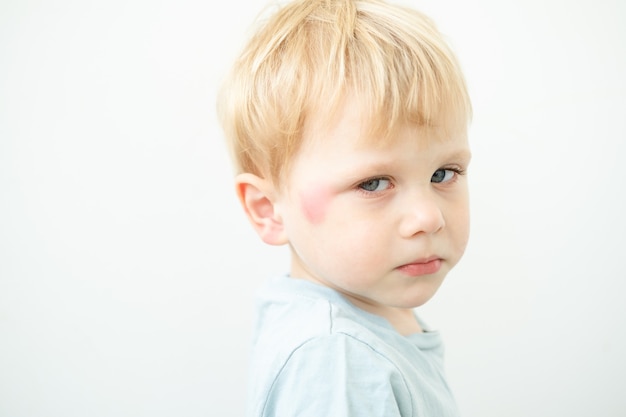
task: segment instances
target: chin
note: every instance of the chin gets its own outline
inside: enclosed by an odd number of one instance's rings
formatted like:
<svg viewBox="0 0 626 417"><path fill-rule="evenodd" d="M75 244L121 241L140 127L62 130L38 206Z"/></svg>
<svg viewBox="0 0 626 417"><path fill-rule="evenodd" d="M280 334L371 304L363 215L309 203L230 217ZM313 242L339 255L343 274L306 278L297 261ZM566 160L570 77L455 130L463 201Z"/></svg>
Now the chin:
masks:
<svg viewBox="0 0 626 417"><path fill-rule="evenodd" d="M408 297L403 301L399 307L406 308L416 308L421 306L425 304L433 298L436 294L439 288L441 283L438 283L435 288L430 287L425 289L423 288L417 293L412 296L413 297Z"/></svg>

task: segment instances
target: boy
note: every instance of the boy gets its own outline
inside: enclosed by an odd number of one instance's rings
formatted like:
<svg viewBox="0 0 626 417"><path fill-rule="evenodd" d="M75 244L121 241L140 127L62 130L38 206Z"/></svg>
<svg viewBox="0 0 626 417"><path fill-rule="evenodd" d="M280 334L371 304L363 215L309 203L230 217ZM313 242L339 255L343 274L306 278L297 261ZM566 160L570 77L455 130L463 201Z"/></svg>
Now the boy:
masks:
<svg viewBox="0 0 626 417"><path fill-rule="evenodd" d="M433 24L421 13L375 0L296 0L282 7L261 26L244 49L219 97L219 113L237 169L236 190L246 215L264 243L289 246L292 260L289 274L270 281L260 292L252 361L248 416L438 416L455 416L459 414L443 374L441 335L425 329L413 309L429 300L464 252L469 232L467 179L465 173L471 158L466 133L471 107L459 65Z"/></svg>

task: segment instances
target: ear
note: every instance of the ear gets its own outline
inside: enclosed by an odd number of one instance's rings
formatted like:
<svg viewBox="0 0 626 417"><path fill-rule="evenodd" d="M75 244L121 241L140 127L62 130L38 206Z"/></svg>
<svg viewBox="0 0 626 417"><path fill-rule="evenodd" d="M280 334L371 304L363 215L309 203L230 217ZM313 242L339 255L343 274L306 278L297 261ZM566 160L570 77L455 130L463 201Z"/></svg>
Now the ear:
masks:
<svg viewBox="0 0 626 417"><path fill-rule="evenodd" d="M277 212L275 204L276 194L276 190L274 186L271 182L250 173L244 173L236 176L235 181L237 194L244 210L253 227L264 242L271 245L282 245L288 242L287 240L281 216Z"/></svg>

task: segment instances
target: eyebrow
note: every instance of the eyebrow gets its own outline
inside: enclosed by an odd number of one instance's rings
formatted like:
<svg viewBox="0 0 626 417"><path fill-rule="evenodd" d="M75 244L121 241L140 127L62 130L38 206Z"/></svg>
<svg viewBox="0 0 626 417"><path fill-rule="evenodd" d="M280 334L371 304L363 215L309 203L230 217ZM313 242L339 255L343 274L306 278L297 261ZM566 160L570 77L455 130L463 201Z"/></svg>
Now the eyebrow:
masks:
<svg viewBox="0 0 626 417"><path fill-rule="evenodd" d="M393 160L389 162L374 162L366 164L350 166L348 174L346 177L347 179L353 181L360 180L366 177L370 176L370 174L377 175L386 173L391 172L394 166Z"/></svg>
<svg viewBox="0 0 626 417"><path fill-rule="evenodd" d="M374 161L360 165L358 164L354 166L347 167L351 173L346 177L350 180L359 180L369 175L365 173L372 172L382 174L386 172L391 172L395 167L397 163L393 160L388 160L384 161ZM453 150L448 153L442 153L441 161L450 162L458 161L468 165L472 157L472 152L467 148L463 149L459 149Z"/></svg>
<svg viewBox="0 0 626 417"><path fill-rule="evenodd" d="M452 152L447 158L461 160L469 162L472 158L472 154L470 150L468 149L462 149L464 150L460 150Z"/></svg>

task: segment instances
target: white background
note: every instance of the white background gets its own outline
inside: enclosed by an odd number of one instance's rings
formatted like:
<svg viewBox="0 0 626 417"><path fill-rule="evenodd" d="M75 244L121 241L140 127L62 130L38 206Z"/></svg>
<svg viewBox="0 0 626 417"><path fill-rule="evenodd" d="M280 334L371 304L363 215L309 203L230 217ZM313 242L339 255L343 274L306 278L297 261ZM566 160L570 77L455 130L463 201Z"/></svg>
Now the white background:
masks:
<svg viewBox="0 0 626 417"><path fill-rule="evenodd" d="M287 270L286 250L264 246L252 232L236 202L231 183L231 171L214 112L216 87L265 1L148 0L3 0L0 4L0 417L99 416L243 416L248 346L254 292L266 277ZM422 313L429 323L442 331L446 343L448 375L464 416L623 416L626 412L626 274L622 265L626 248L626 81L626 5L620 0L419 1L412 3L432 16L450 39L465 69L476 111L471 133L472 237L466 256Z"/></svg>

